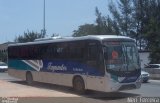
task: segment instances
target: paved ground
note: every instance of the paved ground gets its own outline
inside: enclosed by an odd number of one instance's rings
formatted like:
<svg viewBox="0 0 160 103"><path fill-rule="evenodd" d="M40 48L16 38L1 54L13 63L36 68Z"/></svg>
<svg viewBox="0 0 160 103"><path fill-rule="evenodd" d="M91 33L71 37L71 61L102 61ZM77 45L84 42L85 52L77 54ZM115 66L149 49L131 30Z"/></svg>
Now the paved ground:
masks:
<svg viewBox="0 0 160 103"><path fill-rule="evenodd" d="M3 97L3 98L0 99L0 102L6 103L5 100L7 100L9 99L5 97L12 97L8 100L16 99L18 99L18 101L17 103L50 103L107 103L105 102L110 103L127 103L128 98L133 97L131 98L140 97L160 97L160 81L158 80L150 80L149 83L144 83L140 89L127 91L123 91L115 94L116 93L106 93L90 91L86 93L88 94L82 95L78 95L73 92L72 88L54 85L50 84L40 83L35 83L34 85L30 86L29 86L23 81L13 78L9 76L5 73L0 73L0 97Z"/></svg>
<svg viewBox="0 0 160 103"><path fill-rule="evenodd" d="M45 87L44 85L44 88L41 88L40 84L37 88L37 86L27 86L25 82L21 81L15 82L7 82L3 80L0 80L0 88L1 94L0 92L0 97L15 97L13 96L22 97L77 97L79 96L69 93L65 92L67 93L59 92L57 89L56 91L54 87L53 90L51 86L51 88L49 87Z"/></svg>

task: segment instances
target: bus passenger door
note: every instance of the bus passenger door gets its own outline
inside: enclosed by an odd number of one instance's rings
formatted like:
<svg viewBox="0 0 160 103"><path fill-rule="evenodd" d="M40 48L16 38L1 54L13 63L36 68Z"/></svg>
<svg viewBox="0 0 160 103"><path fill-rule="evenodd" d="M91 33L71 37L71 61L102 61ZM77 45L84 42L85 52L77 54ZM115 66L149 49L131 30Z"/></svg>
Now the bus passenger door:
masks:
<svg viewBox="0 0 160 103"><path fill-rule="evenodd" d="M105 86L104 75L105 71L104 73L103 62L103 61L101 49L97 41L91 41L87 43L87 49L86 62L88 69L87 74L86 72L87 76L86 79L87 89L97 90L99 91L103 91Z"/></svg>

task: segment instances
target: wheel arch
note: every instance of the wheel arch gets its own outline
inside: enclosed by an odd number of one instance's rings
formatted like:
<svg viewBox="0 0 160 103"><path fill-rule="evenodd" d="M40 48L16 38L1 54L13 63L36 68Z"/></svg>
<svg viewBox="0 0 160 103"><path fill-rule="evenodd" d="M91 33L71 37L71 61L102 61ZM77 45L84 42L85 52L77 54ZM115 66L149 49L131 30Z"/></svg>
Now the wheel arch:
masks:
<svg viewBox="0 0 160 103"><path fill-rule="evenodd" d="M78 77L82 79L84 83L85 89L87 89L86 86L87 88L86 83L86 82L83 76L79 75L74 75L72 79L72 87L73 85L74 79Z"/></svg>
<svg viewBox="0 0 160 103"><path fill-rule="evenodd" d="M26 71L26 76L25 77L27 77L27 74L30 74L32 77L33 78L32 72L30 71ZM25 78L25 79L26 79L27 78Z"/></svg>

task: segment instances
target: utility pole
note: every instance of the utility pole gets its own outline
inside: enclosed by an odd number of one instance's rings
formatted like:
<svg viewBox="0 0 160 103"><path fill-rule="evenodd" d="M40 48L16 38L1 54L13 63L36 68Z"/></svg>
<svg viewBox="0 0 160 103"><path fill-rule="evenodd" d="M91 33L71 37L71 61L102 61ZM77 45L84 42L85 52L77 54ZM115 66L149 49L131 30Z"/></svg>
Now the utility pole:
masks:
<svg viewBox="0 0 160 103"><path fill-rule="evenodd" d="M42 32L43 36L47 35L46 34L45 23L45 12L46 14L45 9L45 0L44 0L44 4L43 13L43 28L41 32Z"/></svg>

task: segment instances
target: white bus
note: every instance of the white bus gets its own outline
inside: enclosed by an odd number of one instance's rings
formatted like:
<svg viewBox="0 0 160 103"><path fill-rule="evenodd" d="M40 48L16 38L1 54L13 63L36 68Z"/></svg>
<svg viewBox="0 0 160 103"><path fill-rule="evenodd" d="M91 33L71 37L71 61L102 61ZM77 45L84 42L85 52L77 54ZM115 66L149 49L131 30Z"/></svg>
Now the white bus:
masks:
<svg viewBox="0 0 160 103"><path fill-rule="evenodd" d="M140 74L141 76L140 62L137 49L134 40L128 37L121 36L105 35L101 35L97 36L87 36L81 37L65 38L50 40L39 41L24 43L20 43L9 45L8 50L8 63L9 69L8 71L9 75L25 80L29 85L34 81L49 83L73 87L78 93L84 93L85 90L93 90L107 92L112 92L124 90L140 88L141 86L141 81Z"/></svg>

